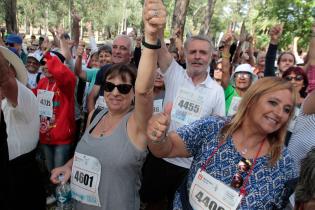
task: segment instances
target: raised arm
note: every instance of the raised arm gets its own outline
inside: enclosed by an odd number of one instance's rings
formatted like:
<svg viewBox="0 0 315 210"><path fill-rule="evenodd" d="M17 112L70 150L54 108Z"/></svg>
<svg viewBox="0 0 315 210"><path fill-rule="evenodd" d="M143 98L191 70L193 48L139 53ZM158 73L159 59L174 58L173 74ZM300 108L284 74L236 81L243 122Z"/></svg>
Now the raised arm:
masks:
<svg viewBox="0 0 315 210"><path fill-rule="evenodd" d="M86 72L82 70L82 55L84 50L83 46L81 46L79 45L77 49L77 57L76 59L74 71L76 75L80 77L81 79L86 80L87 78Z"/></svg>
<svg viewBox="0 0 315 210"><path fill-rule="evenodd" d="M282 25L276 25L271 28L269 32L270 40L269 46L268 49L266 56L264 74L264 76L275 76L274 64L276 59L276 55L277 51L278 43L281 37L282 33Z"/></svg>
<svg viewBox="0 0 315 210"><path fill-rule="evenodd" d="M308 56L308 60L304 67L306 71L307 70L310 65L314 66L315 64L315 21L312 26L311 39L309 49Z"/></svg>
<svg viewBox="0 0 315 210"><path fill-rule="evenodd" d="M164 28L159 31L159 36L161 43L161 47L158 51L158 62L161 72L164 73L166 72L169 66L170 66L173 59L172 55L169 52L165 43L164 38Z"/></svg>
<svg viewBox="0 0 315 210"><path fill-rule="evenodd" d="M73 38L74 42L74 46L78 46L80 38L80 24L81 18L74 9L71 14L73 20L72 25Z"/></svg>
<svg viewBox="0 0 315 210"><path fill-rule="evenodd" d="M96 41L94 35L94 33L92 29L92 21L88 21L86 24L86 27L88 31L89 40L90 42L89 44L92 51L97 50L97 46Z"/></svg>
<svg viewBox="0 0 315 210"><path fill-rule="evenodd" d="M231 68L230 59L230 49L231 43L233 36L231 32L229 32L223 37L224 45L222 56L222 80L221 84L223 88L224 89L226 89L228 87L230 80L230 66Z"/></svg>
<svg viewBox="0 0 315 210"><path fill-rule="evenodd" d="M145 46L142 53L139 64L138 69L137 78L135 86L135 110L134 115L137 127L137 128L142 134L146 134L146 128L153 111L153 91L155 74L157 67L157 62L158 54L157 49L153 49L147 46ZM149 1L145 1L143 13L143 19L145 30L145 40L147 44L153 45L157 45L158 42L159 30L164 27L166 20L166 10L163 4L162 0L153 0Z"/></svg>
<svg viewBox="0 0 315 210"><path fill-rule="evenodd" d="M71 52L69 47L67 41L64 36L64 28L60 26L57 31L57 35L60 41L61 54L65 57L66 61L70 61L68 60L72 59Z"/></svg>

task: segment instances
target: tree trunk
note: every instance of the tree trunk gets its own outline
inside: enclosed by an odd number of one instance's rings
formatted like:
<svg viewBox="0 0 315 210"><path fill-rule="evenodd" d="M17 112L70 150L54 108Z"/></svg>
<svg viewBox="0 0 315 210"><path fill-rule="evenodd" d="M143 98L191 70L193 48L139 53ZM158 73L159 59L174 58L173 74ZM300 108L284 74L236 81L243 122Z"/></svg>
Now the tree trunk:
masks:
<svg viewBox="0 0 315 210"><path fill-rule="evenodd" d="M214 12L214 8L215 6L216 0L208 0L208 3L206 12L204 25L202 26L199 32L199 34L208 35L210 35L210 26L212 17Z"/></svg>
<svg viewBox="0 0 315 210"><path fill-rule="evenodd" d="M5 5L4 3L5 11L5 19L7 31L9 33L18 33L17 21L16 16L16 7L17 3L16 0L5 0Z"/></svg>
<svg viewBox="0 0 315 210"><path fill-rule="evenodd" d="M172 37L177 38L179 38L182 42L183 40L184 30L186 18L186 15L189 3L189 0L176 0L173 15L171 31ZM176 46L170 46L170 50L171 49Z"/></svg>

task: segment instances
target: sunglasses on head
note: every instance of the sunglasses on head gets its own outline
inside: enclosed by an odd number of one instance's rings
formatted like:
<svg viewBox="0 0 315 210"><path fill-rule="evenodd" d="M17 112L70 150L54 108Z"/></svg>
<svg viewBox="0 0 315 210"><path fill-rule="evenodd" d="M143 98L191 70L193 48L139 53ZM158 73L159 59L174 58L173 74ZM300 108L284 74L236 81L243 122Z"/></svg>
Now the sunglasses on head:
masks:
<svg viewBox="0 0 315 210"><path fill-rule="evenodd" d="M115 88L116 86L118 90L121 94L128 94L132 88L133 86L130 84L120 84L116 85L110 82L108 82L106 81L104 86L104 90L107 92L112 92Z"/></svg>
<svg viewBox="0 0 315 210"><path fill-rule="evenodd" d="M289 75L284 78L288 81L296 80L294 81L302 81L304 79L302 75L297 75L294 77L293 77Z"/></svg>
<svg viewBox="0 0 315 210"><path fill-rule="evenodd" d="M242 158L238 164L237 167L238 171L233 177L231 182L231 186L235 188L240 188L243 184L243 176L242 178L241 173L246 172L248 172L252 165L252 163L248 160L244 158Z"/></svg>

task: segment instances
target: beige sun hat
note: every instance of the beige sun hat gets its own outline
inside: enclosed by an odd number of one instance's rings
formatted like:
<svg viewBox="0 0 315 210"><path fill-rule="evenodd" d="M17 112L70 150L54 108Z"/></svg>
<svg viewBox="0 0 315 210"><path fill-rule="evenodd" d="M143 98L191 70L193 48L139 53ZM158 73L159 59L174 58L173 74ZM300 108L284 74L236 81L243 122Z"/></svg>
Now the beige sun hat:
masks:
<svg viewBox="0 0 315 210"><path fill-rule="evenodd" d="M17 55L7 48L2 46L0 46L0 51L4 57L14 68L16 72L17 78L22 84L26 85L28 81L27 71L25 67L25 66L22 61Z"/></svg>

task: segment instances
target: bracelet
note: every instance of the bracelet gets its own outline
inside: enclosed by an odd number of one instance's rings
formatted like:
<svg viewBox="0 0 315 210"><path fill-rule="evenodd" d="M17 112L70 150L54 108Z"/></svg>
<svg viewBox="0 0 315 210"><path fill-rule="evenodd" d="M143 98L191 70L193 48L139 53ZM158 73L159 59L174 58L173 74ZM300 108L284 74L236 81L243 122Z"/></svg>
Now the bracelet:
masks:
<svg viewBox="0 0 315 210"><path fill-rule="evenodd" d="M149 49L160 49L161 47L161 43L160 39L157 40L157 44L155 45L150 44L146 42L145 43L145 38L143 38L142 43L143 46Z"/></svg>

